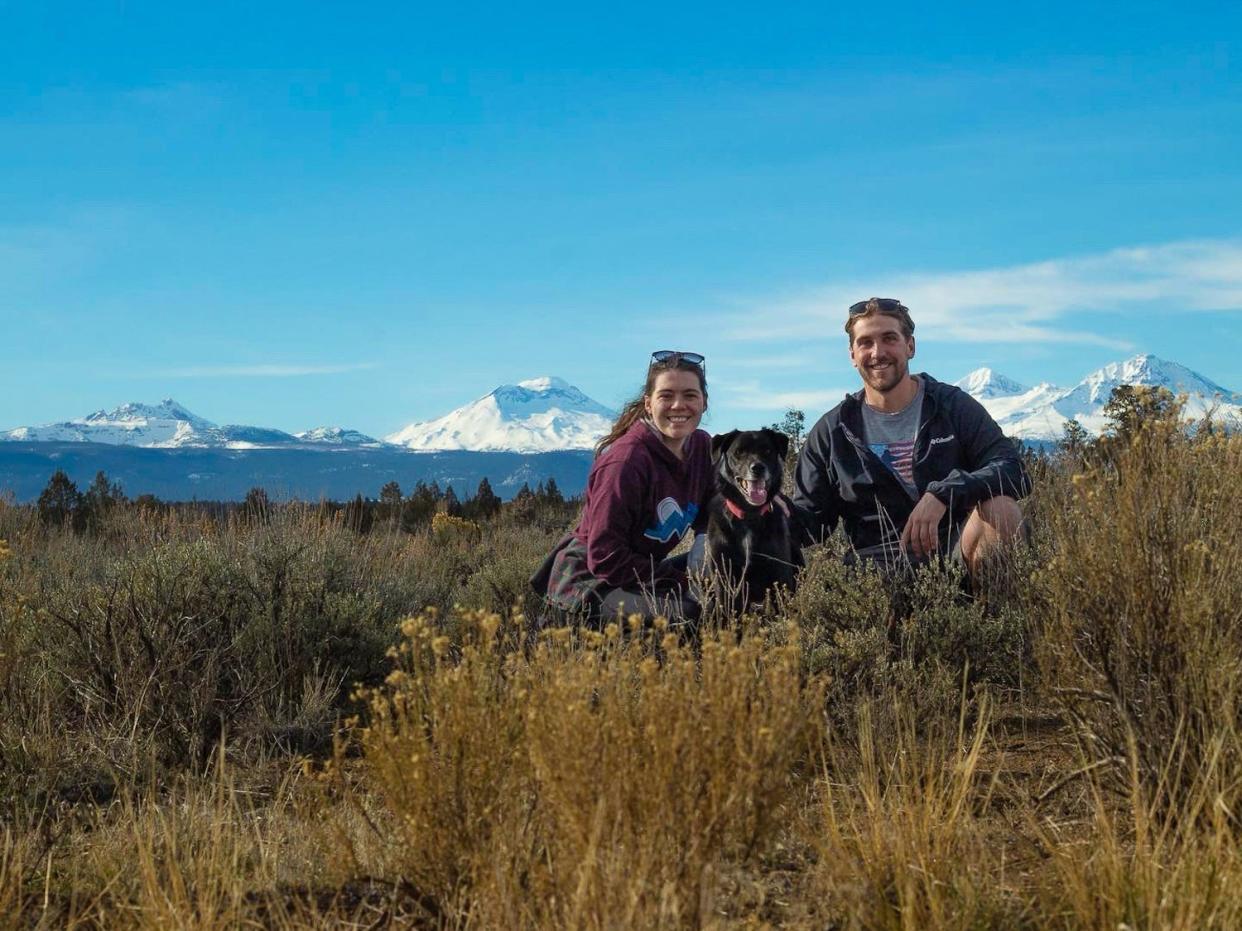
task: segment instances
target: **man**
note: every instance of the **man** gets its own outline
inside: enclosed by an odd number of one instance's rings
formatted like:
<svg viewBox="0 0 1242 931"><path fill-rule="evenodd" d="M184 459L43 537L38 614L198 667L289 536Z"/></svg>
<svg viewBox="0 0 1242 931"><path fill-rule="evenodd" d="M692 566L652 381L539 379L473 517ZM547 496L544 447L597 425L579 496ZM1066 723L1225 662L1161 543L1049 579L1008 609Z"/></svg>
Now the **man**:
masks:
<svg viewBox="0 0 1242 931"><path fill-rule="evenodd" d="M914 325L907 307L895 299L874 298L851 305L846 323L851 361L861 376L864 387L824 415L809 433L798 462L793 503L811 539L820 539L841 521L857 555L892 566L908 560L918 564L939 553L961 558L974 577L988 554L1020 532L1022 516L1016 500L1029 492L1029 483L1015 447L980 404L960 389L937 381L925 374L910 375L908 364L915 354Z"/></svg>

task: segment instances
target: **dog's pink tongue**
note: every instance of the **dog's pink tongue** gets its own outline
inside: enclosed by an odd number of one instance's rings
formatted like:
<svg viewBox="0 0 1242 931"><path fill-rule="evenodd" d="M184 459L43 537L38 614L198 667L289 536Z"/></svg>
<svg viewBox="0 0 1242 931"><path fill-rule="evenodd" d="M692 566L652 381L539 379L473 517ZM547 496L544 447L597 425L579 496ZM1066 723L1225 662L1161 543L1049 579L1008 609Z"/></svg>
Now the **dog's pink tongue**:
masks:
<svg viewBox="0 0 1242 931"><path fill-rule="evenodd" d="M766 503L767 497L767 491L765 485L761 482L756 481L746 482L745 490L748 501L753 505L757 506L761 506Z"/></svg>

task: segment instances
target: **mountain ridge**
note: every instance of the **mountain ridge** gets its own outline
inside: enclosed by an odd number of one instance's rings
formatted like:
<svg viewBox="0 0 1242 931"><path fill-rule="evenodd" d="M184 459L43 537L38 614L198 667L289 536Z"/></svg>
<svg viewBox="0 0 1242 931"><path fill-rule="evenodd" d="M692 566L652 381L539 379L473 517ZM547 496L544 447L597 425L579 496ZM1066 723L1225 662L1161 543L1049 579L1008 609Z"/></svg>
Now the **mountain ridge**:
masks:
<svg viewBox="0 0 1242 931"><path fill-rule="evenodd" d="M1029 441L1051 441L1061 438L1066 420L1075 419L1090 433L1098 435L1108 426L1104 408L1116 387L1126 385L1166 388L1178 395L1186 395L1184 414L1188 419L1202 419L1211 411L1219 418L1242 423L1242 407L1239 396L1183 365L1145 353L1122 361L1109 363L1090 373L1071 387L1064 388L1045 382L1029 389L989 369L977 369L954 383L980 402L1009 436ZM990 390L1000 384L1012 385L1014 391Z"/></svg>
<svg viewBox="0 0 1242 931"><path fill-rule="evenodd" d="M458 451L534 453L567 450L590 450L612 425L615 413L560 377L546 375L502 386L440 417L412 423L379 439L343 426L321 426L297 433L250 425L219 425L194 413L170 397L155 405L129 401L110 410L102 409L73 420L0 432L0 441L32 443L88 443L158 449L214 448L231 450L296 448L342 454L350 450L392 448L411 452ZM1107 427L1103 409L1113 390L1120 384L1159 386L1187 396L1186 417L1201 418L1211 410L1224 419L1242 421L1242 397L1185 366L1145 353L1097 368L1069 388L1043 381L1031 388L988 367L976 369L954 383L980 401L1007 434L1021 440L1048 441L1060 438L1067 418L1076 420L1095 435Z"/></svg>
<svg viewBox="0 0 1242 931"><path fill-rule="evenodd" d="M328 450L391 446L413 451L504 451L530 453L592 448L611 426L615 413L560 377L547 375L499 386L487 394L434 420L414 422L380 440L343 426L321 426L296 433L249 425L221 425L197 415L170 397L157 404L126 402L110 410L100 409L77 419L36 426L22 426L0 433L0 441L97 443L142 448L205 448L242 449L304 447Z"/></svg>

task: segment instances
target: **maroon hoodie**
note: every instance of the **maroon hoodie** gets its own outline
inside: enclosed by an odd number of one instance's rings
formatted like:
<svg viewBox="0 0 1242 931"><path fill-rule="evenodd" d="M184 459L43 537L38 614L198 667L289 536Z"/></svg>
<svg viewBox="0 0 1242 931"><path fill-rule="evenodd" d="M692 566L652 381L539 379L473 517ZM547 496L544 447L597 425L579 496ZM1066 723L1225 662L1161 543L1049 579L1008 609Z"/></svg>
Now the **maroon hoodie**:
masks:
<svg viewBox="0 0 1242 931"><path fill-rule="evenodd" d="M592 593L601 595L614 587L635 591L683 581L676 571L659 565L687 532L702 532L707 520L706 506L713 489L710 435L700 429L687 438L681 460L664 445L656 429L641 419L594 461L589 475L583 516L568 545L561 550L554 563L547 593L552 601L566 607L577 606Z"/></svg>

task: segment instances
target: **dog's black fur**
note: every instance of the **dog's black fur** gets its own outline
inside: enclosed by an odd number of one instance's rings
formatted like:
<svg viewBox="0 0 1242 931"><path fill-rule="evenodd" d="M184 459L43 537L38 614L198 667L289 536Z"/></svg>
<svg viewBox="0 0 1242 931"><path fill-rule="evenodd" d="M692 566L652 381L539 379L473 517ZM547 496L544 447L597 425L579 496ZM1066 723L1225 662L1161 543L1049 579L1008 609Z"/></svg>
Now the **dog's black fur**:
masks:
<svg viewBox="0 0 1242 931"><path fill-rule="evenodd" d="M713 567L723 572L735 594L735 609L762 603L777 584L794 589L797 571L803 564L792 521L779 498L789 441L788 435L769 429L754 431L733 431L712 437L712 454L715 467L716 492L710 504L707 537L708 557ZM731 512L729 502L737 509Z"/></svg>

